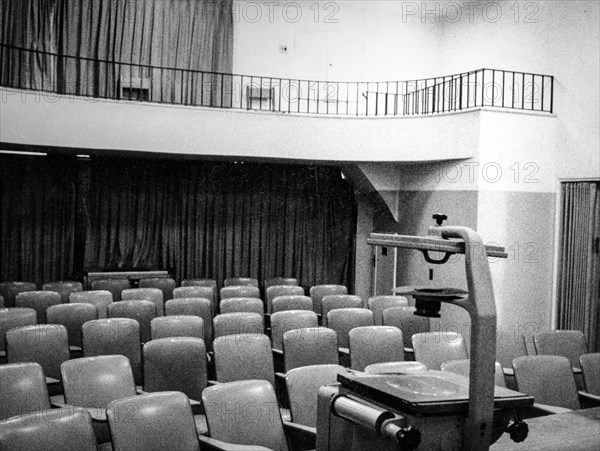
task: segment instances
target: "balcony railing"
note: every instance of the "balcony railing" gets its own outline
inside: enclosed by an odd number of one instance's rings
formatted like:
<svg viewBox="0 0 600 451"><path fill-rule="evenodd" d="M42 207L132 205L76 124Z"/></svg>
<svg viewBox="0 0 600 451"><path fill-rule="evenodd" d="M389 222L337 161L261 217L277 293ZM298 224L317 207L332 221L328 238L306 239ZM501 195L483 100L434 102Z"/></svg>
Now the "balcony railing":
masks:
<svg viewBox="0 0 600 451"><path fill-rule="evenodd" d="M0 44L0 86L67 95L109 99L222 108L254 110L294 114L321 114L351 116L401 116L428 115L466 110L481 107L488 107L553 113L554 76L492 69L481 69L453 75L407 81L351 82L322 81L220 73L118 62L72 56L21 48Z"/></svg>

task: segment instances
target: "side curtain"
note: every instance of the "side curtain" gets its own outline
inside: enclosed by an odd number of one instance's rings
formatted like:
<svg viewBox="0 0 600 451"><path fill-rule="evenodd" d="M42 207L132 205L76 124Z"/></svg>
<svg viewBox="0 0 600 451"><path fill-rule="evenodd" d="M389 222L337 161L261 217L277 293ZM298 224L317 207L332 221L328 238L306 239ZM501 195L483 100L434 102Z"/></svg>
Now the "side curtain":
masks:
<svg viewBox="0 0 600 451"><path fill-rule="evenodd" d="M596 182L572 182L562 184L562 202L561 235L558 282L558 328L581 330L586 336L591 353L600 351L600 331L599 327L600 303L600 184Z"/></svg>
<svg viewBox="0 0 600 451"><path fill-rule="evenodd" d="M205 76L195 71L218 72L231 72L233 45L233 0L3 0L0 9L1 28L0 43L18 48L51 53L51 55L2 47L0 82L5 86L103 98L119 97L121 86L148 88L150 92L149 100L172 103L208 105L214 106L229 105L231 92L221 85L229 86L231 80L218 76Z"/></svg>
<svg viewBox="0 0 600 451"><path fill-rule="evenodd" d="M208 277L220 280L232 276L248 276L262 279L277 276L297 277L305 287L320 283L342 283L352 286L356 221L356 206L352 188L341 179L339 169L318 167L162 161L119 160L96 162L89 166L90 181L87 193L82 196L86 218L85 267L159 267L173 270L177 278Z"/></svg>
<svg viewBox="0 0 600 451"><path fill-rule="evenodd" d="M77 172L74 160L45 157L16 157L0 155L0 274L2 280L34 281L40 289L43 282L58 280L70 275L73 269L75 207Z"/></svg>

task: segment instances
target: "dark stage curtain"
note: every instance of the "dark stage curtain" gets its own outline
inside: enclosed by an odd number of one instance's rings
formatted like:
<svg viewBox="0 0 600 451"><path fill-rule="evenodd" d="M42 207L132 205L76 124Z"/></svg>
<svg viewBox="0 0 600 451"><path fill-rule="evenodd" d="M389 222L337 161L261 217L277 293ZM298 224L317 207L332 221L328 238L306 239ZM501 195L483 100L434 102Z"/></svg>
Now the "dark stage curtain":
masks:
<svg viewBox="0 0 600 451"><path fill-rule="evenodd" d="M173 270L177 278L208 277L220 280L232 276L250 276L260 280L276 276L297 277L305 287L320 283L342 283L352 286L356 221L356 207L352 188L341 178L339 168L297 166L134 160L93 161L89 167L89 186L83 200L86 228L85 267L155 267Z"/></svg>
<svg viewBox="0 0 600 451"><path fill-rule="evenodd" d="M0 280L19 280L35 282L40 289L43 282L60 280L71 274L73 267L75 204L77 173L74 160L44 157L29 157L0 155Z"/></svg>
<svg viewBox="0 0 600 451"><path fill-rule="evenodd" d="M149 88L149 100L162 102L218 106L229 105L229 89L221 91L230 81L216 76L204 76L192 71L231 72L233 53L233 19L232 0L2 0L0 10L0 43L16 47L53 53L60 56L3 49L0 64L1 83L6 86L96 97L111 98L120 96L119 88L124 85Z"/></svg>

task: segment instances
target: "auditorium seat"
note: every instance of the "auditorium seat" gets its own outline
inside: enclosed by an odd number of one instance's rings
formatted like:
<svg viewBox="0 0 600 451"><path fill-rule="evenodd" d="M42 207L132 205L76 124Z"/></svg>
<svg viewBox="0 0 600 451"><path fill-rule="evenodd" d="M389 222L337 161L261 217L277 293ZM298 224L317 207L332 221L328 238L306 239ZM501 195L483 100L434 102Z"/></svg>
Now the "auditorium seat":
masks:
<svg viewBox="0 0 600 451"><path fill-rule="evenodd" d="M139 324L136 320L127 318L108 318L89 321L83 325L82 329L84 357L115 355L121 355L128 358L131 370L137 384L141 386L142 380L141 353L141 348Z"/></svg>
<svg viewBox="0 0 600 451"><path fill-rule="evenodd" d="M448 371L469 378L470 376L470 359L463 359L459 360L451 360L441 363L441 371ZM495 385L506 388L506 384L502 367L499 362L495 362Z"/></svg>
<svg viewBox="0 0 600 451"><path fill-rule="evenodd" d="M213 321L214 335L213 343L216 338L228 335L243 334L260 334L264 333L264 324L262 316L253 312L236 312L232 313L220 314L216 316Z"/></svg>
<svg viewBox="0 0 600 451"><path fill-rule="evenodd" d="M349 333L349 343L350 367L354 370L363 371L366 366L376 363L395 361L403 361L404 357L402 336L402 332L397 328L389 326L364 326L351 329Z"/></svg>
<svg viewBox="0 0 600 451"><path fill-rule="evenodd" d="M600 397L600 353L589 353L580 356L580 361L584 382L586 392Z"/></svg>
<svg viewBox="0 0 600 451"><path fill-rule="evenodd" d="M15 298L15 306L18 308L31 308L37 311L37 324L47 324L46 310L51 306L61 304L61 295L52 291L29 291L18 293Z"/></svg>
<svg viewBox="0 0 600 451"><path fill-rule="evenodd" d="M414 360L414 352L412 344L412 337L414 334L428 332L430 331L430 319L426 317L415 315L416 308L409 306L401 306L399 307L393 307L385 309L382 313L382 324L386 326L391 326L399 328L402 332L405 355L405 360Z"/></svg>
<svg viewBox="0 0 600 451"><path fill-rule="evenodd" d="M0 311L0 359L5 359L6 355L6 350L5 335L7 331L13 328L18 327L37 324L37 314L35 310L30 308L2 308Z"/></svg>
<svg viewBox="0 0 600 451"><path fill-rule="evenodd" d="M437 331L435 332L429 332L414 334L411 339L414 351L415 360L425 364L429 370L440 370L443 362L451 360L457 360L468 359L468 352L463 336L455 332L445 331Z"/></svg>
<svg viewBox="0 0 600 451"><path fill-rule="evenodd" d="M323 327L313 327L292 330L283 334L283 348L284 368L286 372L298 367L315 365L330 364L338 364L339 360L338 355L338 343L336 331Z"/></svg>
<svg viewBox="0 0 600 451"><path fill-rule="evenodd" d="M291 310L308 310L313 311L313 302L311 298L307 296L301 295L284 295L275 297L272 302L271 314L282 311Z"/></svg>
<svg viewBox="0 0 600 451"><path fill-rule="evenodd" d="M15 281L9 281L5 282L0 282L0 294L3 298L5 307L8 308L15 307L15 298L18 293L29 291L34 291L37 289L35 284L31 282Z"/></svg>
<svg viewBox="0 0 600 451"><path fill-rule="evenodd" d="M190 337L174 337L153 340L145 344L143 348L144 372L144 392L177 391L184 393L188 398L191 405L198 434L207 434L205 415L202 415L203 409L200 403L202 391L207 387L207 359L205 343L202 339Z"/></svg>
<svg viewBox="0 0 600 451"><path fill-rule="evenodd" d="M123 290L122 295L122 300L141 300L150 301L155 304L156 316L164 316L164 296L162 290L155 288L131 288Z"/></svg>
<svg viewBox="0 0 600 451"><path fill-rule="evenodd" d="M97 310L99 319L107 318L108 312L108 305L113 302L113 297L111 292L107 290L89 290L91 291L74 292L69 295L69 303L88 303L95 306Z"/></svg>
<svg viewBox="0 0 600 451"><path fill-rule="evenodd" d="M304 296L305 294L304 290L302 287L295 285L274 285L266 288L266 310L267 314L272 314L272 305L273 301L276 297L283 296Z"/></svg>
<svg viewBox="0 0 600 451"><path fill-rule="evenodd" d="M313 302L313 309L318 315L322 315L322 300L324 296L338 294L348 294L346 287L342 285L330 284L322 284L310 287L309 294Z"/></svg>
<svg viewBox="0 0 600 451"><path fill-rule="evenodd" d="M236 286L226 286L221 288L220 295L221 303L223 299L229 298L240 297L260 298L260 291L258 287L249 285L238 285Z"/></svg>
<svg viewBox="0 0 600 451"><path fill-rule="evenodd" d="M176 449L180 451L199 451L200 447L190 406L186 395L180 392L170 391L164 391L140 396L132 396L112 401L107 407L107 416L111 434L113 451L136 451Z"/></svg>
<svg viewBox="0 0 600 451"><path fill-rule="evenodd" d="M172 315L192 315L199 316L203 321L205 346L210 349L212 348L213 332L213 321L211 301L205 298L175 298L165 303L165 313L167 316Z"/></svg>
<svg viewBox="0 0 600 451"><path fill-rule="evenodd" d="M227 383L209 387L203 392L202 398L205 406L209 433L209 437L200 437L201 444L206 445L207 449L216 449L212 447L217 445L219 449L236 449L227 444L245 445L242 449L246 451L271 449L277 451L288 451L286 435L290 436L290 442L297 442L291 436L297 437L307 433L306 441L312 441L306 449L315 448L314 438L307 429L293 423L283 422L275 407L277 400L273 385L263 380L248 380ZM231 406L252 406L252 411L257 421L249 421L245 415L229 415Z"/></svg>
<svg viewBox="0 0 600 451"><path fill-rule="evenodd" d="M0 449L14 451L95 451L108 448L97 447L90 415L85 409L70 408L44 410L23 415L0 422Z"/></svg>
<svg viewBox="0 0 600 451"><path fill-rule="evenodd" d="M374 325L383 325L383 311L388 308L395 307L407 306L408 304L407 298L400 296L395 296L382 295L378 296L374 296L368 299L368 308L373 311L374 315Z"/></svg>
<svg viewBox="0 0 600 451"><path fill-rule="evenodd" d="M82 283L77 281L58 281L54 282L48 282L43 284L42 290L47 291L53 291L58 293L61 297L61 303L68 303L70 293L83 290Z"/></svg>
<svg viewBox="0 0 600 451"><path fill-rule="evenodd" d="M173 299L184 298L204 298L209 300L211 308L211 312L213 317L217 314L218 310L218 306L216 302L216 296L214 287L200 286L182 286L174 289L173 294Z"/></svg>
<svg viewBox="0 0 600 451"><path fill-rule="evenodd" d="M225 279L223 283L224 287L237 286L248 286L259 287L258 279L247 277L231 277Z"/></svg>
<svg viewBox="0 0 600 451"><path fill-rule="evenodd" d="M333 365L315 365L299 367L288 371L285 376L285 381L288 395L291 417L292 422L312 428L316 435L317 419L317 394L318 390L321 386L333 384L337 383L337 375L346 372L345 368L339 365L331 364Z"/></svg>
<svg viewBox="0 0 600 451"><path fill-rule="evenodd" d="M265 334L237 334L223 336L216 338L213 343L216 376L217 382L228 382L251 379L259 379L267 381L274 386L275 378L271 342Z"/></svg>
<svg viewBox="0 0 600 451"><path fill-rule="evenodd" d="M64 326L56 324L44 324L25 326L12 329L6 333L6 339L7 359L8 363L27 362L36 362L42 366L51 395L60 393L60 381L61 377L60 368L61 364L69 359L70 355L69 350L67 330Z"/></svg>
<svg viewBox="0 0 600 451"><path fill-rule="evenodd" d="M327 315L330 311L341 308L363 308L364 304L363 299L355 295L339 294L333 295L327 295L322 298L322 315L321 320L323 326L327 327Z"/></svg>
<svg viewBox="0 0 600 451"><path fill-rule="evenodd" d="M350 367L349 350L349 331L357 327L370 326L374 326L373 311L363 308L342 308L329 311L326 316L327 322L327 326L337 333L340 358L340 364Z"/></svg>
<svg viewBox="0 0 600 451"><path fill-rule="evenodd" d="M53 324L60 324L66 327L68 337L69 347L72 357L82 357L82 327L85 322L98 319L98 313L96 309L93 305L84 303L69 303L51 306L47 311L47 315L48 323Z"/></svg>
<svg viewBox="0 0 600 451"><path fill-rule="evenodd" d="M318 327L318 317L313 311L303 310L289 310L273 313L271 316L271 334L273 355L275 368L277 372L284 372L283 357L283 335L290 330Z"/></svg>
<svg viewBox="0 0 600 451"><path fill-rule="evenodd" d="M252 312L257 313L264 317L264 304L260 298L240 297L236 297L232 298L228 298L221 300L219 310L222 314L238 312Z"/></svg>
<svg viewBox="0 0 600 451"><path fill-rule="evenodd" d="M163 300L168 300L173 298L173 291L176 287L176 283L174 279L170 278L146 278L144 279L140 279L139 284L139 288L155 288L160 289L163 293Z"/></svg>
<svg viewBox="0 0 600 451"><path fill-rule="evenodd" d="M0 421L15 416L21 416L28 413L51 408L50 404L45 377L42 366L38 363L32 362L23 362L19 363L7 364L0 365L0 404Z"/></svg>
<svg viewBox="0 0 600 451"><path fill-rule="evenodd" d="M114 302L108 305L108 318L129 318L137 321L139 325L140 337L141 342L144 343L151 339L150 330L150 323L156 316L156 304L153 302L145 300L126 300L122 301Z"/></svg>
<svg viewBox="0 0 600 451"><path fill-rule="evenodd" d="M109 291L112 295L112 299L115 303L122 300L121 294L123 290L130 288L130 283L128 279L98 279L91 281L91 291Z"/></svg>
<svg viewBox="0 0 600 451"><path fill-rule="evenodd" d="M150 325L151 333L151 340L173 337L195 337L204 340L204 323L201 317L191 315L172 315L168 316L153 318Z"/></svg>
<svg viewBox="0 0 600 451"><path fill-rule="evenodd" d="M181 284L182 287L195 286L199 286L212 288L213 296L209 299L213 308L213 312L212 310L213 318L218 312L218 288L216 280L207 278L201 278L199 279L184 279Z"/></svg>

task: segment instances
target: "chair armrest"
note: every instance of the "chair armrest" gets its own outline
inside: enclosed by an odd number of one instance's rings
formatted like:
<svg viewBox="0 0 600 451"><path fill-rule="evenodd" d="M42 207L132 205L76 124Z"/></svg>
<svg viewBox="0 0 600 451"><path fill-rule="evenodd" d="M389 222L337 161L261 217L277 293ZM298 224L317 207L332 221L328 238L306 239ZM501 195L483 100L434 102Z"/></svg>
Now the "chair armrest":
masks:
<svg viewBox="0 0 600 451"><path fill-rule="evenodd" d="M51 377L45 376L46 384L52 384L50 385L59 384L60 382L60 380Z"/></svg>
<svg viewBox="0 0 600 451"><path fill-rule="evenodd" d="M600 406L600 396L595 395L584 391L580 391L578 392L580 403L582 408L587 408L596 407Z"/></svg>
<svg viewBox="0 0 600 451"><path fill-rule="evenodd" d="M283 350L273 348L272 351L273 354L275 358L275 356L279 356L283 357Z"/></svg>
<svg viewBox="0 0 600 451"><path fill-rule="evenodd" d="M145 394L149 394L150 392L145 391L141 386L136 386L136 393L139 395Z"/></svg>
<svg viewBox="0 0 600 451"><path fill-rule="evenodd" d="M503 370L504 375L506 376L510 376L514 377L514 369L511 367L504 367Z"/></svg>
<svg viewBox="0 0 600 451"><path fill-rule="evenodd" d="M338 349L338 354L342 356L348 356L350 352L349 353L349 348L345 348L341 347L339 348Z"/></svg>
<svg viewBox="0 0 600 451"><path fill-rule="evenodd" d="M71 407L65 403L64 395L56 395L50 397L50 403L52 407L62 408L65 407Z"/></svg>
<svg viewBox="0 0 600 451"><path fill-rule="evenodd" d="M224 382L220 382L215 380L208 380L207 382L208 386L210 386L219 385L223 383Z"/></svg>
<svg viewBox="0 0 600 451"><path fill-rule="evenodd" d="M572 366L572 370L574 374L582 374L582 372L581 368L573 367Z"/></svg>
<svg viewBox="0 0 600 451"><path fill-rule="evenodd" d="M316 445L316 428L303 425L283 420L283 425L286 435L294 446L294 449L300 449L304 450L311 449L315 449Z"/></svg>
<svg viewBox="0 0 600 451"><path fill-rule="evenodd" d="M94 421L101 422L107 422L106 409L74 406L69 404L66 404L63 395L51 396L50 401L52 406L58 408L72 408L70 409L78 408L85 409L90 415Z"/></svg>
<svg viewBox="0 0 600 451"><path fill-rule="evenodd" d="M572 412L572 410L567 408L556 406L549 405L538 403L533 403L535 404L529 408L533 410L532 411L541 415L555 414Z"/></svg>
<svg viewBox="0 0 600 451"><path fill-rule="evenodd" d="M203 450L211 450L234 451L269 451L269 449L261 446L247 445L241 445L233 444L214 439L210 437L204 436L198 436L198 439L201 445Z"/></svg>

